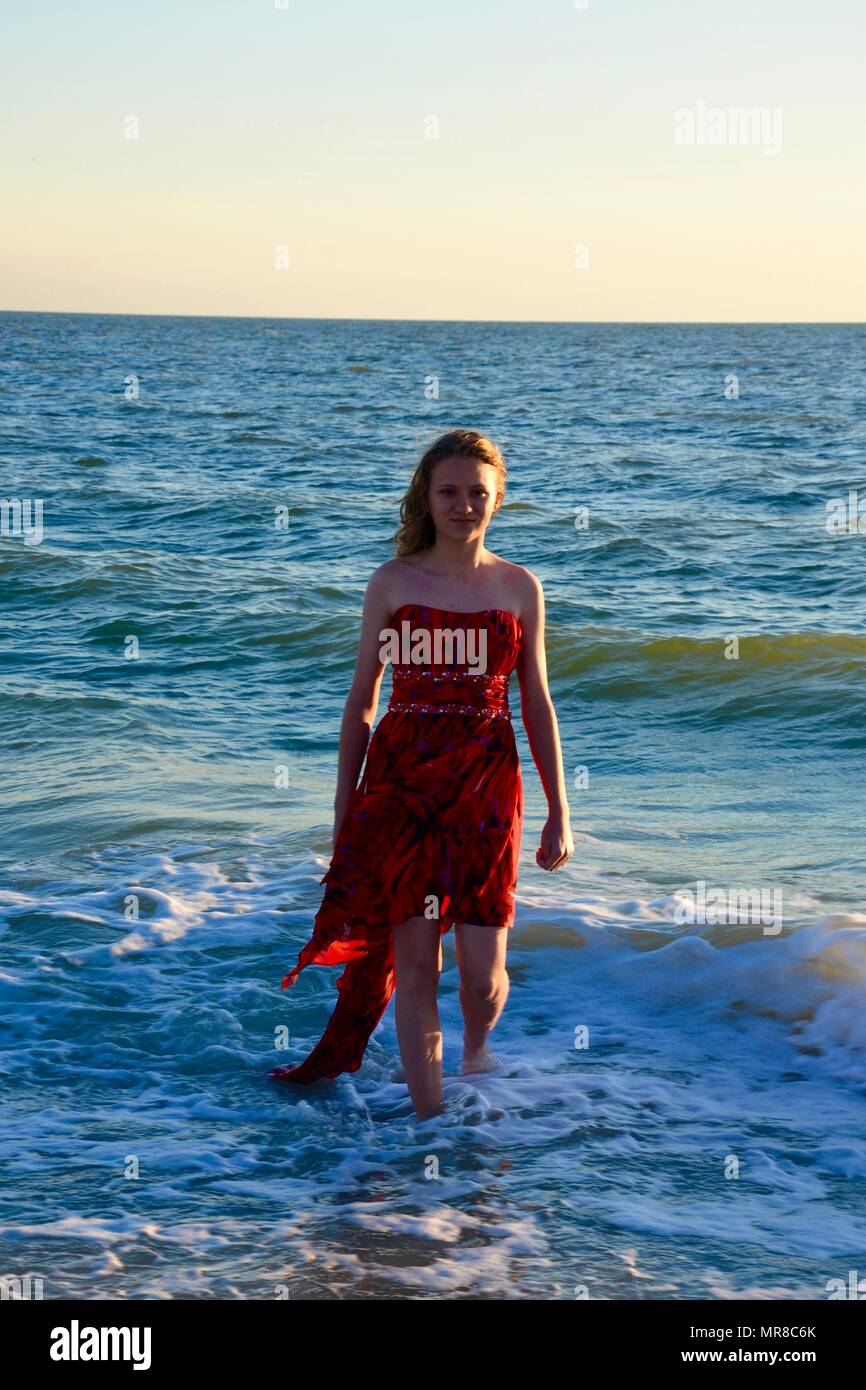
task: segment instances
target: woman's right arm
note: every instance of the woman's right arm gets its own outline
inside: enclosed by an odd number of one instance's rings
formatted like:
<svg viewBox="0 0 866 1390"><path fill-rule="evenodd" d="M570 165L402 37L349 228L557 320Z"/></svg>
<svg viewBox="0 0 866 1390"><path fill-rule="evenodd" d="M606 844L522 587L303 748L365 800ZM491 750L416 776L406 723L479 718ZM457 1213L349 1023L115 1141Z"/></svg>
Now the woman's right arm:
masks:
<svg viewBox="0 0 866 1390"><path fill-rule="evenodd" d="M379 657L381 643L380 632L390 624L391 611L387 582L381 570L377 570L371 577L366 591L354 677L346 702L341 727L337 784L334 806L333 842L334 846L357 784L376 714L384 666Z"/></svg>

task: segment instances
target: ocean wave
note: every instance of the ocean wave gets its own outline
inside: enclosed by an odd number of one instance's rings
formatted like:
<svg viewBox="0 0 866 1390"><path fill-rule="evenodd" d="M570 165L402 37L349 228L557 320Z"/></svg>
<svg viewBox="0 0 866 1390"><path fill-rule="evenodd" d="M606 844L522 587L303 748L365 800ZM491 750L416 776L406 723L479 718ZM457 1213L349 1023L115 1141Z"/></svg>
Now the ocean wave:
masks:
<svg viewBox="0 0 866 1390"><path fill-rule="evenodd" d="M601 1297L627 1297L637 1266L646 1295L770 1296L780 1255L786 1259L788 1296L821 1297L820 1282L866 1240L855 1190L866 1174L861 1100L866 1077L866 913L841 913L789 921L780 936L679 926L673 915L680 897L571 895L566 877L555 891L521 891L509 946L510 995L494 1039L499 1071L478 1078L459 1075L460 1005L453 932L444 937L440 1005L445 1041L445 1112L416 1130L406 1088L394 1079L399 1059L392 1008L375 1032L360 1072L311 1088L275 1090L266 1077L275 1061L303 1055L319 1036L333 1006L338 970L310 971L289 998L278 983L306 938L320 893L321 857L288 851L276 836L267 843L190 841L174 850L119 845L95 857L85 872L36 884L30 868L0 893L6 1132L2 1151L17 1173L15 1201L0 1205L0 1231L37 1272L49 1256L53 1296L172 1297L217 1290L233 1297L263 1297L263 1262L299 1295L565 1296L575 1268ZM101 1183L98 1220L89 1188L68 1183L69 1167L119 1175ZM131 1152L142 1161L134 1216L119 1178ZM734 1152L746 1178L733 1210L721 1163ZM434 1195L420 1177L432 1151L443 1165ZM141 1257L144 1235L159 1242L159 1267ZM668 1257L672 1230L682 1239L676 1269ZM60 1209L46 1209L45 1191L58 1190Z"/></svg>
<svg viewBox="0 0 866 1390"><path fill-rule="evenodd" d="M705 681L710 673L713 681L735 681L754 671L786 671L793 675L845 675L866 674L866 636L850 633L829 633L816 630L773 634L728 633L714 638L673 635L659 636L626 629L549 629L550 669L562 680L609 666L658 673L681 683ZM725 660L725 649L730 636L738 636L739 657Z"/></svg>

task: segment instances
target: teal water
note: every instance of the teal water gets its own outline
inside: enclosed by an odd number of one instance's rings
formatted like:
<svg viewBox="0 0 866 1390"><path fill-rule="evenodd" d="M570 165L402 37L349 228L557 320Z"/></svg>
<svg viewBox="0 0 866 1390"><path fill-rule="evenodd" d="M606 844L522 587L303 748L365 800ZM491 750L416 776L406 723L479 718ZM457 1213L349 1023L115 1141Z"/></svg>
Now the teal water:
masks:
<svg viewBox="0 0 866 1390"><path fill-rule="evenodd" d="M830 535L826 505L857 489L866 514L864 326L468 324L163 318L1 314L0 439L3 497L43 500L43 537L1 536L3 816L0 956L3 1020L0 1265L44 1276L46 1297L270 1297L284 1283L293 1296L571 1297L581 1283L597 1298L823 1297L826 1281L866 1267L864 1088L866 534ZM457 979L449 937L442 983L447 1112L433 1127L413 1125L389 1011L359 1073L299 1094L267 1083L276 1027L288 1024L293 1059L318 1038L333 1003L336 971L309 971L289 997L278 986L309 931L327 858L339 720L352 669L364 584L390 552L399 499L422 445L456 424L484 429L506 448L510 494L488 537L493 550L536 571L546 587L550 673L571 793L577 852L564 873L545 876L533 863L544 806L520 722L516 721L528 806L507 1009L495 1036L501 1076L460 1078ZM772 936L753 924L681 924L675 908L700 879L713 887L779 890L785 924ZM722 1174L730 1154L741 1161L738 1180Z"/></svg>

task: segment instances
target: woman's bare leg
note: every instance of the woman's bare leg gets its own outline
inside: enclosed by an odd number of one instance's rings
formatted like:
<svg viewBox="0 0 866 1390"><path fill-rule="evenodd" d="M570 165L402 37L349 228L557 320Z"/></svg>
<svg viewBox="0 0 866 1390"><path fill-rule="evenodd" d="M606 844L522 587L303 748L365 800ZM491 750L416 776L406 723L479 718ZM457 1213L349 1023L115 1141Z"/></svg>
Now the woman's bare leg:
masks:
<svg viewBox="0 0 866 1390"><path fill-rule="evenodd" d="M437 998L441 957L441 936L439 921L415 917L393 928L396 982L395 1003L396 1028L405 1077L417 1118L426 1119L442 1112L442 1037Z"/></svg>
<svg viewBox="0 0 866 1390"><path fill-rule="evenodd" d="M496 1061L487 1048L487 1040L503 1010L508 995L510 983L506 969L507 927L461 924L455 927L455 940L460 979L460 998L464 1021L464 1048L462 1072L470 1072L488 1070Z"/></svg>

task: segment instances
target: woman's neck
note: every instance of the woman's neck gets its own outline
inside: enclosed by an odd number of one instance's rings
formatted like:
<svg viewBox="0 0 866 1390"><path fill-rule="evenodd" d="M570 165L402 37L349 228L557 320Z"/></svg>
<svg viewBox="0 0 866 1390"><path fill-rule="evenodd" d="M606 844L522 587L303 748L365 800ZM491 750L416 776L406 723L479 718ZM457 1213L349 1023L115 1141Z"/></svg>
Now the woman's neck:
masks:
<svg viewBox="0 0 866 1390"><path fill-rule="evenodd" d="M490 553L486 549L482 540L467 543L438 538L426 553L424 568L435 574L459 574L468 575L476 571L489 562Z"/></svg>

